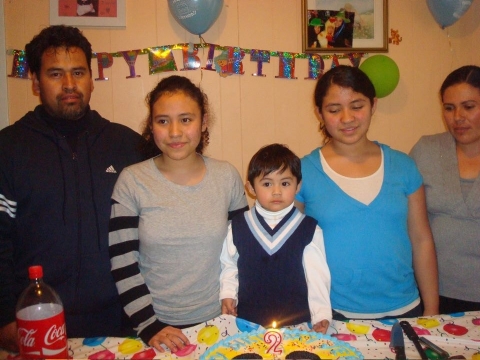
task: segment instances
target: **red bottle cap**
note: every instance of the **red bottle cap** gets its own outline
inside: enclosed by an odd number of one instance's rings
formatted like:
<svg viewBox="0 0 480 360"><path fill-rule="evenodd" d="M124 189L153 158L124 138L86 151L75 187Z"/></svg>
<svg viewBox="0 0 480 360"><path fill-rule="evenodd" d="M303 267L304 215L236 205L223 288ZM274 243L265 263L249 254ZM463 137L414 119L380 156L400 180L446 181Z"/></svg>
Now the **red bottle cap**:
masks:
<svg viewBox="0 0 480 360"><path fill-rule="evenodd" d="M30 266L28 270L29 272L29 277L30 279L43 278L43 270L42 266L38 265L34 266Z"/></svg>

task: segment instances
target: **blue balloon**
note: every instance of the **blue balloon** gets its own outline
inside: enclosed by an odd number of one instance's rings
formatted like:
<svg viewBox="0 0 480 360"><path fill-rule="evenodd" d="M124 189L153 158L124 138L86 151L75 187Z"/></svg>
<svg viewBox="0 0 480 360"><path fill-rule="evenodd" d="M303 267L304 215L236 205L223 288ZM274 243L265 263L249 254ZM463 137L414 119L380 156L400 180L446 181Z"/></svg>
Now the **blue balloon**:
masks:
<svg viewBox="0 0 480 360"><path fill-rule="evenodd" d="M437 23L442 27L442 29L455 23L469 8L473 0L427 0L427 4L429 9Z"/></svg>
<svg viewBox="0 0 480 360"><path fill-rule="evenodd" d="M237 317L236 320L236 324L239 331L244 332L248 332L256 330L259 328L259 325L255 323Z"/></svg>
<svg viewBox="0 0 480 360"><path fill-rule="evenodd" d="M223 0L168 0L169 9L175 20L187 30L193 34L200 35L206 32L217 19L223 7Z"/></svg>
<svg viewBox="0 0 480 360"><path fill-rule="evenodd" d="M397 321L398 323L398 319L392 318L390 319L380 319L379 321L384 324L387 325L392 325L396 323Z"/></svg>
<svg viewBox="0 0 480 360"><path fill-rule="evenodd" d="M97 346L101 344L105 341L106 337L92 337L90 338L85 338L83 341L83 345L92 347Z"/></svg>

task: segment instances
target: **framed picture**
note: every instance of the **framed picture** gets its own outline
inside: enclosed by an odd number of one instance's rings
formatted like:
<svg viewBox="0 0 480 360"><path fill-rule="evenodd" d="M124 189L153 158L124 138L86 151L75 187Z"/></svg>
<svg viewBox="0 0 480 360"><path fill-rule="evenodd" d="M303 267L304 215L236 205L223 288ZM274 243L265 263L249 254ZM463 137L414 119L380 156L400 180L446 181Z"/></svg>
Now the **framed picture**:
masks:
<svg viewBox="0 0 480 360"><path fill-rule="evenodd" d="M126 27L126 15L125 0L50 0L50 25L57 25L63 24L67 25L91 27Z"/></svg>
<svg viewBox="0 0 480 360"><path fill-rule="evenodd" d="M388 0L302 0L302 34L303 52L307 53L330 52L388 52Z"/></svg>

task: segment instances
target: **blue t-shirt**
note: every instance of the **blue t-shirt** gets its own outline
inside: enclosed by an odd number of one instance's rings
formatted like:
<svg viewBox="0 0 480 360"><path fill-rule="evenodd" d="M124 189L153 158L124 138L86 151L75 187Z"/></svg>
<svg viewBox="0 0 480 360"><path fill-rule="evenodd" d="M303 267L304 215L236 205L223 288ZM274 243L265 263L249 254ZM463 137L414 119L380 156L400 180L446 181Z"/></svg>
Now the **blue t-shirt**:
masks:
<svg viewBox="0 0 480 360"><path fill-rule="evenodd" d="M306 214L316 219L323 231L327 261L331 272L331 296L332 308L357 313L379 313L392 311L408 305L417 299L419 295L413 269L412 250L407 228L408 196L418 190L422 183L422 178L413 160L406 155L380 143L384 156L384 178L379 194L368 206L349 196L327 176L322 167L318 148L302 159L302 187L296 199L304 204Z"/></svg>

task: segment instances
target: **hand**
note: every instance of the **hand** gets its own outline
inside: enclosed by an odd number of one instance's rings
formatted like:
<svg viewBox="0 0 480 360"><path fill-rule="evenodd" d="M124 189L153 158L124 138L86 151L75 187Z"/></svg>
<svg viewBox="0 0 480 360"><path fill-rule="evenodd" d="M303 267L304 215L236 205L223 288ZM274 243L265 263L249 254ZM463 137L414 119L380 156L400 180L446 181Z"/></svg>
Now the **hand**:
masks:
<svg viewBox="0 0 480 360"><path fill-rule="evenodd" d="M433 306L430 308L425 307L423 314L423 316L432 316L437 315L439 314L438 305L437 303L436 306Z"/></svg>
<svg viewBox="0 0 480 360"><path fill-rule="evenodd" d="M16 322L12 322L0 328L0 348L10 352L18 352L19 348L17 338L17 326Z"/></svg>
<svg viewBox="0 0 480 360"><path fill-rule="evenodd" d="M171 326L167 326L156 334L149 340L148 345L163 353L166 350L160 345L164 344L173 353L184 348L184 346L190 344L188 339L183 333L180 329Z"/></svg>
<svg viewBox="0 0 480 360"><path fill-rule="evenodd" d="M227 299L222 299L222 306L221 308L222 314L226 314L230 315L237 316L236 306L236 300L229 298L225 298Z"/></svg>
<svg viewBox="0 0 480 360"><path fill-rule="evenodd" d="M313 325L313 329L315 332L319 332L325 334L329 326L329 321L327 320L321 320L321 321Z"/></svg>

